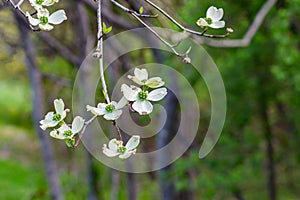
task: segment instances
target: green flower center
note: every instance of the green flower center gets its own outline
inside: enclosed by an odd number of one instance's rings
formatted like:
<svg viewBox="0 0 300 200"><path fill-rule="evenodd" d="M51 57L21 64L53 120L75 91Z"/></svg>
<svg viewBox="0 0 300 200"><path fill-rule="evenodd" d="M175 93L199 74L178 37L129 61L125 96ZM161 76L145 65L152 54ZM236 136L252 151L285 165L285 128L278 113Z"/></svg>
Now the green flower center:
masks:
<svg viewBox="0 0 300 200"><path fill-rule="evenodd" d="M54 114L53 118L51 119L54 121L60 121L61 117L61 115L59 114Z"/></svg>
<svg viewBox="0 0 300 200"><path fill-rule="evenodd" d="M212 19L210 18L205 18L205 20L209 25L212 24Z"/></svg>
<svg viewBox="0 0 300 200"><path fill-rule="evenodd" d="M36 0L36 3L40 5L43 5L41 4L45 1L43 0Z"/></svg>
<svg viewBox="0 0 300 200"><path fill-rule="evenodd" d="M106 106L105 109L106 111L111 113L112 112L115 110L115 106L111 104L110 104Z"/></svg>
<svg viewBox="0 0 300 200"><path fill-rule="evenodd" d="M43 16L41 17L40 18L40 22L44 25L48 23L48 17Z"/></svg>
<svg viewBox="0 0 300 200"><path fill-rule="evenodd" d="M146 100L148 95L147 96L147 92L143 91L140 91L138 94L138 98L141 100Z"/></svg>
<svg viewBox="0 0 300 200"><path fill-rule="evenodd" d="M125 153L126 149L126 147L122 146L121 146L117 149L117 153L118 152L122 154Z"/></svg>
<svg viewBox="0 0 300 200"><path fill-rule="evenodd" d="M68 130L63 133L63 135L67 137L71 136L73 134L71 130Z"/></svg>

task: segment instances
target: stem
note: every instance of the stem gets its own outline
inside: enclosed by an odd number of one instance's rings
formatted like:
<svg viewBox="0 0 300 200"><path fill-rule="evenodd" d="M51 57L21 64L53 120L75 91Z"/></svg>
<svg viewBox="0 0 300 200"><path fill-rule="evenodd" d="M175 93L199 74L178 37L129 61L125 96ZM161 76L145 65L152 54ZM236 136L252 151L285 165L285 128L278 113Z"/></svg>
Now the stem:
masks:
<svg viewBox="0 0 300 200"><path fill-rule="evenodd" d="M8 1L13 8L19 11L19 13L20 13L26 18L27 22L27 23L32 30L34 31L38 31L41 29L37 28L34 28L29 22L25 12L22 10L20 6L22 5L25 0L21 0L15 5L13 1L12 0L8 0Z"/></svg>
<svg viewBox="0 0 300 200"><path fill-rule="evenodd" d="M75 150L79 145L80 143L84 133L88 125L94 121L97 117L97 115L96 115L91 118L91 119L84 123L83 129L82 129L81 133L80 133L77 141L75 145L74 146Z"/></svg>
<svg viewBox="0 0 300 200"><path fill-rule="evenodd" d="M119 137L122 142L123 140L120 129L116 123L116 121L113 121L113 125L114 125L117 131Z"/></svg>
<svg viewBox="0 0 300 200"><path fill-rule="evenodd" d="M134 17L149 30L161 41L172 50L175 55L181 57L185 57L186 54L182 54L178 53L174 47L175 46L178 44L174 45L172 45L169 43L164 39L153 29L138 16L134 13L132 13L130 14Z"/></svg>
<svg viewBox="0 0 300 200"><path fill-rule="evenodd" d="M102 34L103 36L102 27L102 19L101 15L102 11L102 5L101 7L102 0L98 0L97 18L98 28L98 41L96 51L96 57L100 58L99 59L99 63L100 77L103 90L104 95L105 97L106 103L110 103L110 99L108 93L107 87L104 75L103 62L103 39Z"/></svg>
<svg viewBox="0 0 300 200"><path fill-rule="evenodd" d="M102 85L103 91L105 98L106 103L108 104L111 102L109 97L106 83L104 75L103 62L103 33L102 28L103 30L102 23L102 19L101 15L102 11L102 5L101 7L102 0L98 0L97 18L98 28L98 41L95 55L99 58L99 63L100 77ZM114 125L118 133L120 140L123 141L121 133L119 128L116 123L116 121L113 121L113 125ZM75 146L76 147L78 146L77 143L79 144L80 140L82 136L81 136L77 142ZM84 132L86 128L86 125L83 130L81 135L83 135ZM118 3L112 0L114 2L118 4ZM95 118L97 117L95 116L94 116ZM92 121L94 120L89 120Z"/></svg>

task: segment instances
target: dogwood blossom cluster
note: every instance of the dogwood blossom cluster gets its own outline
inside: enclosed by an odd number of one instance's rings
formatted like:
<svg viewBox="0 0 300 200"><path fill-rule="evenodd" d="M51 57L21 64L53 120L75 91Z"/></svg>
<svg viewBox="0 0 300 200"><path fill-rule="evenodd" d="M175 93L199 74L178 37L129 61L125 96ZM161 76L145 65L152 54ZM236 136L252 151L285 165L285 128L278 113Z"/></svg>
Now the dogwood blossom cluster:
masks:
<svg viewBox="0 0 300 200"><path fill-rule="evenodd" d="M53 25L57 25L62 23L64 21L68 19L64 10L59 10L51 14L49 13L48 9L44 8L47 7L51 6L54 4L59 2L59 0L29 0L29 1L31 5L36 11L36 16L37 18L32 17L32 15L28 12L26 12L26 16L30 24L35 27L37 26L42 30L49 31L53 29Z"/></svg>
<svg viewBox="0 0 300 200"><path fill-rule="evenodd" d="M123 113L122 109L127 105L130 105L132 109L141 115L145 115L150 113L154 110L151 101L158 101L163 99L167 93L167 89L162 86L166 83L159 77L148 77L148 73L146 69L135 68L134 72L134 76L130 75L127 77L140 86L140 87L132 85L129 86L124 83L121 87L121 91L124 95L118 102L114 101L106 103L98 103L96 107L88 105L86 107L87 111L92 113L95 116L91 119L95 119L98 116L103 116L104 119L115 122ZM50 136L57 139L64 140L68 147L74 147L77 134L85 130L84 126L87 126L91 120L87 122L80 116L75 117L71 125L69 125L64 121L70 109L65 109L65 105L62 99L54 99L54 105L55 111L51 111L47 113L44 119L40 121L40 126L42 130L50 129ZM121 159L126 159L135 154L140 141L140 136L134 135L129 140L124 147L122 140L113 139L108 142L108 145L104 144L102 149L104 154L109 157L115 157L117 156Z"/></svg>
<svg viewBox="0 0 300 200"><path fill-rule="evenodd" d="M149 78L147 70L143 69L135 68L134 72L134 76L130 75L127 77L130 79L141 87L139 87L132 85L129 86L124 83L121 87L121 92L123 93L123 97L121 99L118 103L114 101L107 103L98 103L97 108L89 105L86 106L87 110L98 116L103 116L107 120L116 120L121 116L123 107L128 104L132 107L133 110L137 112L141 115L145 115L150 114L153 110L153 106L150 101L160 101L166 96L167 92L167 88L160 88L166 83L159 77L155 77Z"/></svg>
<svg viewBox="0 0 300 200"><path fill-rule="evenodd" d="M41 129L45 130L47 129L51 129L50 136L57 139L64 140L65 140L66 143L68 147L74 147L75 141L75 137L82 129L84 125L85 121L82 117L78 116L75 117L70 127L64 120L66 118L67 114L70 110L69 109L65 109L65 105L62 99L55 99L54 101L54 105L55 111L48 112L43 120L40 121L40 125Z"/></svg>
<svg viewBox="0 0 300 200"><path fill-rule="evenodd" d="M104 144L102 149L104 154L109 157L113 157L117 156L122 159L126 159L135 154L136 153L136 149L140 142L140 136L135 135L131 137L125 146L123 145L123 141L122 141L115 139L115 138L109 141L108 146L105 144Z"/></svg>
<svg viewBox="0 0 300 200"><path fill-rule="evenodd" d="M202 28L206 27L210 27L216 29L217 29L225 27L225 21L219 21L222 19L224 12L222 8L217 9L216 7L212 6L210 7L209 7L206 13L206 17L205 18L201 18L197 21L197 25L201 27Z"/></svg>
<svg viewBox="0 0 300 200"><path fill-rule="evenodd" d="M125 84L121 85L121 89L123 96L118 102L114 101L107 103L98 103L96 107L88 105L86 107L87 110L96 116L103 116L107 120L116 121L122 114L122 108L128 104L132 107L132 109L142 115L150 114L153 110L153 106L150 101L157 101L161 100L166 96L167 92L167 88L160 88L165 84L160 77L155 77L149 78L147 70L143 69L135 68L134 72L134 76L129 75L128 78L133 81L141 87L133 86L134 85L129 86ZM122 159L125 159L136 153L135 152L140 140L140 136L133 136L127 143L124 147L123 145L123 141L115 139L109 140L108 147L105 143L103 146L103 152L106 156L111 157L117 156ZM152 91L148 90L152 89Z"/></svg>
<svg viewBox="0 0 300 200"><path fill-rule="evenodd" d="M153 110L153 106L151 102L152 101L156 102L162 100L167 94L167 89L163 87L162 86L166 83L159 77L153 77L149 78L148 73L146 69L143 69L135 68L134 72L134 76L130 75L127 77L130 79L134 82L140 86L141 87L138 87L133 85L127 86L129 85L123 84L121 87L121 92L122 90L124 96L130 103L133 110L137 112L141 115L145 115L150 114Z"/></svg>

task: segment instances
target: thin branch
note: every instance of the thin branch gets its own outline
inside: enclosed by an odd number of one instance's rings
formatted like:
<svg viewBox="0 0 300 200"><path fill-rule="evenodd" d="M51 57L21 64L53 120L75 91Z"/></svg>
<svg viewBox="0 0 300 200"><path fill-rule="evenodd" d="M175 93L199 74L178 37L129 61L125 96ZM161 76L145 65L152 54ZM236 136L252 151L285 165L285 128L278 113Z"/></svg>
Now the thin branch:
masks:
<svg viewBox="0 0 300 200"><path fill-rule="evenodd" d="M105 19L109 21L113 24L120 27L121 28L130 30L131 29L137 28L138 27L133 24L123 19L125 18L119 17L120 16L114 14L113 12L108 9L102 9L102 16L106 18ZM92 9L96 11L97 11L97 5L95 1L87 0L81 0L81 2L82 2L88 6Z"/></svg>
<svg viewBox="0 0 300 200"><path fill-rule="evenodd" d="M81 62L81 58L77 56L72 52L65 46L58 41L48 33L46 32L40 32L38 35L41 39L45 41L51 48L57 51L64 57L67 59L73 64L77 66L80 66Z"/></svg>
<svg viewBox="0 0 300 200"><path fill-rule="evenodd" d="M124 11L130 14L134 14L140 17L150 18L154 18L158 17L158 14L152 15L146 14L142 14L128 8L119 3L114 0L110 0L113 4L117 6Z"/></svg>
<svg viewBox="0 0 300 200"><path fill-rule="evenodd" d="M104 74L103 61L103 42L102 19L101 12L102 14L102 4L101 6L102 0L98 0L97 18L98 28L98 35L97 33L98 41L96 51L95 50L94 56L98 58L99 60L99 64L100 78L103 90L104 98L105 96L106 103L110 103L110 99L108 93L107 87Z"/></svg>
<svg viewBox="0 0 300 200"><path fill-rule="evenodd" d="M123 140L122 135L120 129L117 124L115 120L114 119L113 124L115 127L117 131L119 137L122 142Z"/></svg>
<svg viewBox="0 0 300 200"><path fill-rule="evenodd" d="M9 2L10 5L26 18L26 21L28 25L31 29L31 30L35 31L39 31L41 29L33 27L29 22L25 12L22 10L20 6L24 3L24 0L21 0L15 5L13 1L11 0L6 1Z"/></svg>
<svg viewBox="0 0 300 200"><path fill-rule="evenodd" d="M48 74L41 72L40 73L42 74L43 78L45 78L50 81L54 83L62 86L71 87L72 85L72 84L71 80L64 78L59 77L52 74Z"/></svg>
<svg viewBox="0 0 300 200"><path fill-rule="evenodd" d="M178 44L172 45L164 39L152 28L146 23L138 16L133 13L130 14L134 17L142 24L150 31L161 41L173 51L175 55L181 57L185 57L186 54L181 54L177 52L175 48L174 47Z"/></svg>
<svg viewBox="0 0 300 200"><path fill-rule="evenodd" d="M172 17L165 11L157 5L152 2L153 1L147 0L143 0L145 1L160 12L179 28L187 32L195 35L207 37L212 38L225 38L229 36L229 33L227 33L223 35L217 35L205 34L206 30L202 32L195 31L187 28L182 25Z"/></svg>
<svg viewBox="0 0 300 200"><path fill-rule="evenodd" d="M75 149L78 147L81 141L86 129L88 125L92 123L97 117L97 115L94 115L91 119L85 122L83 127L80 133L77 141L75 145L74 146Z"/></svg>

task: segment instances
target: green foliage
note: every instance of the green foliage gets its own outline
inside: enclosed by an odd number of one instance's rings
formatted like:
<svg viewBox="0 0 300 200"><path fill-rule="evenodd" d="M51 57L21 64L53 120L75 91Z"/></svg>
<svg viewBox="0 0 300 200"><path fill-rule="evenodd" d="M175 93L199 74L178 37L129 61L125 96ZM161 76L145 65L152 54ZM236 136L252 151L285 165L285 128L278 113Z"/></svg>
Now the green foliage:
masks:
<svg viewBox="0 0 300 200"><path fill-rule="evenodd" d="M107 27L105 23L103 22L102 26L102 30L104 34L108 34L110 31L111 33L112 27L113 26Z"/></svg>
<svg viewBox="0 0 300 200"><path fill-rule="evenodd" d="M145 9L141 6L139 9L139 13L142 14L144 10Z"/></svg>
<svg viewBox="0 0 300 200"><path fill-rule="evenodd" d="M11 161L6 161L2 160L0 163L0 173L1 179L6 181L0 181L0 189L1 187L0 199L19 200L17 199L31 200L36 199L42 200L46 200L50 199L48 196L48 192L46 189L46 183L42 173L43 172L33 168L29 168L18 163Z"/></svg>

